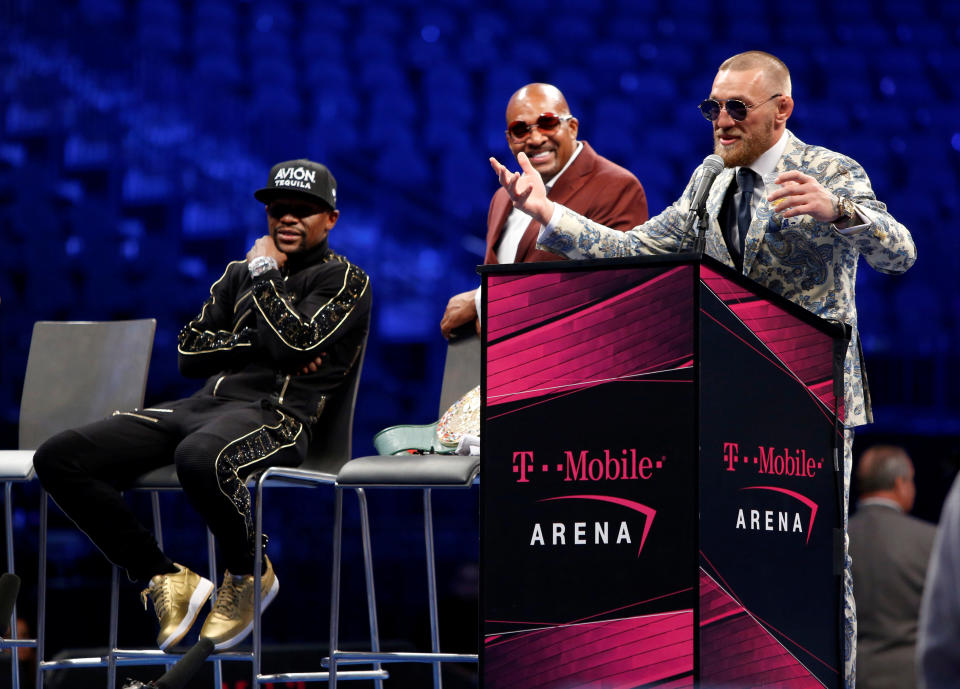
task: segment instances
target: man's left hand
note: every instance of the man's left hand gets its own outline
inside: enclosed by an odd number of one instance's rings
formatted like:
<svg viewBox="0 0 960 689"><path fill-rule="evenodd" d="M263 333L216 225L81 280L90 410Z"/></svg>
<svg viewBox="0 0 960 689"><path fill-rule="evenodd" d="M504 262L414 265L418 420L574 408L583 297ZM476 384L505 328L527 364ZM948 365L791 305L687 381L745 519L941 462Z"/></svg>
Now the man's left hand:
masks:
<svg viewBox="0 0 960 689"><path fill-rule="evenodd" d="M310 373L314 373L318 370L322 363L323 358L327 353L323 353L297 371L296 375L305 375Z"/></svg>
<svg viewBox="0 0 960 689"><path fill-rule="evenodd" d="M807 214L819 222L831 222L837 218L838 214L836 202L836 196L823 187L815 178L795 170L791 170L780 174L774 182L783 186L769 194L768 201L772 204L779 200L775 205L776 211L786 218Z"/></svg>
<svg viewBox="0 0 960 689"><path fill-rule="evenodd" d="M264 235L256 240L253 246L248 252L245 259L248 263L257 257L264 256L273 258L277 263L278 267L282 268L287 258L286 254L277 249L274 239L268 235Z"/></svg>

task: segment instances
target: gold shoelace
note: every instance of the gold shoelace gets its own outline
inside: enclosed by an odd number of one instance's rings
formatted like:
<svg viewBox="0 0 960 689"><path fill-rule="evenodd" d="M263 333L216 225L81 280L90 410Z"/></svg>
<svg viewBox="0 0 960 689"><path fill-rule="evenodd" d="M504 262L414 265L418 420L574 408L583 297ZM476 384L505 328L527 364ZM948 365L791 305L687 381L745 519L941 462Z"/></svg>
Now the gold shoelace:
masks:
<svg viewBox="0 0 960 689"><path fill-rule="evenodd" d="M241 578L239 584L235 582L232 575L228 575L225 579L223 584L218 591L216 597L216 601L214 607L214 611L224 613L229 613L235 611L236 602L240 595L245 582Z"/></svg>
<svg viewBox="0 0 960 689"><path fill-rule="evenodd" d="M168 606L168 589L166 585L166 580L164 583L155 587L148 587L141 592L141 600L146 611L147 609L147 601L148 595L152 598L156 615L161 619L165 613Z"/></svg>

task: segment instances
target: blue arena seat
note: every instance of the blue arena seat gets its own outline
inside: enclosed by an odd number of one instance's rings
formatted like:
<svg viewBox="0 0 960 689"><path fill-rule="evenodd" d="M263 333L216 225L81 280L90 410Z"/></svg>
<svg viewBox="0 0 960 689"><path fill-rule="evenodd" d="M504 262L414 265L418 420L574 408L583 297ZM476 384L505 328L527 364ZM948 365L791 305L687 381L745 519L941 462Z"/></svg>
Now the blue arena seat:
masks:
<svg viewBox="0 0 960 689"><path fill-rule="evenodd" d="M573 45L587 45L593 41L598 34L597 20L593 17L585 16L580 8L584 7L583 3L578 3L578 8L574 13L561 15L553 19L551 34L564 37L564 42Z"/></svg>
<svg viewBox="0 0 960 689"><path fill-rule="evenodd" d="M222 88L228 88L239 84L243 78L243 74L238 64L238 60L227 55L202 52L195 61L193 75L199 84L203 86L204 91L215 90Z"/></svg>
<svg viewBox="0 0 960 689"><path fill-rule="evenodd" d="M578 113L593 96L592 87L593 82L589 71L577 65L559 65L551 71L550 81L559 88L566 96L572 112L576 117Z"/></svg>
<svg viewBox="0 0 960 689"><path fill-rule="evenodd" d="M510 96L521 86L534 81L532 73L525 65L502 63L491 68L483 74L483 93L488 94L492 102L490 106L495 111L500 111L500 117L502 121L502 113Z"/></svg>
<svg viewBox="0 0 960 689"><path fill-rule="evenodd" d="M292 95L297 96L296 91L298 72L295 61L288 55L282 52L268 52L252 55L250 61L250 82L256 91L262 88L269 90L285 90L290 91Z"/></svg>
<svg viewBox="0 0 960 689"><path fill-rule="evenodd" d="M878 3L880 11L892 22L907 22L911 23L925 19L928 15L925 3L915 2L912 0L880 0Z"/></svg>
<svg viewBox="0 0 960 689"><path fill-rule="evenodd" d="M513 42L510 46L509 60L523 65L527 68L535 71L549 69L555 62L555 48L545 41L535 37L531 37L526 40Z"/></svg>
<svg viewBox="0 0 960 689"><path fill-rule="evenodd" d="M228 34L237 28L238 18L236 10L233 4L227 0L197 0L193 7L195 27L216 27L220 33Z"/></svg>
<svg viewBox="0 0 960 689"><path fill-rule="evenodd" d="M624 15L612 15L607 17L605 31L613 40L634 43L653 40L655 32L655 22L646 12L635 15L628 13ZM644 3L631 3L638 6L644 5Z"/></svg>
<svg viewBox="0 0 960 689"><path fill-rule="evenodd" d="M394 35L400 33L403 29L405 22L400 12L394 7L379 3L373 3L364 7L361 18L360 26L368 28L373 34L381 34Z"/></svg>
<svg viewBox="0 0 960 689"><path fill-rule="evenodd" d="M144 0L138 7L138 36L142 45L146 47L153 53L161 53L174 54L178 53L184 48L184 41L182 31L182 14L179 4L171 0Z"/></svg>
<svg viewBox="0 0 960 689"><path fill-rule="evenodd" d="M639 110L623 98L609 97L597 101L589 118L585 117L584 126L581 136L588 139L595 148L605 156L623 161L636 146L636 133L643 128L640 121L644 116Z"/></svg>
<svg viewBox="0 0 960 689"><path fill-rule="evenodd" d="M254 0L250 4L250 22L255 31L262 34L272 35L274 39L278 35L287 35L292 31L294 23L294 17L289 3L278 0Z"/></svg>
<svg viewBox="0 0 960 689"><path fill-rule="evenodd" d="M384 142L375 165L375 170L381 178L390 180L393 185L409 191L421 191L427 181L434 182L433 175L429 166L424 158L421 148L408 136L393 136Z"/></svg>

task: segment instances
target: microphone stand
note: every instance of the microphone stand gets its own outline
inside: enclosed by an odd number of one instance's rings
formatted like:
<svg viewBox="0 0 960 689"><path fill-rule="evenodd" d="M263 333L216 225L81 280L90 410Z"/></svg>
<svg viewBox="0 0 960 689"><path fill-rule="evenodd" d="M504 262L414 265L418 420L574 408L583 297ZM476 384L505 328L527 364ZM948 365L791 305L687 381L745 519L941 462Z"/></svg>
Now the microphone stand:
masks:
<svg viewBox="0 0 960 689"><path fill-rule="evenodd" d="M705 251L705 238L708 221L705 205L692 215L697 219L698 230L694 245L694 253L701 259Z"/></svg>
<svg viewBox="0 0 960 689"><path fill-rule="evenodd" d="M705 236L708 222L705 203L699 208L691 208L687 214L685 220L684 227L680 242L677 249L677 253L680 253L687 238L696 225L697 233L694 239L693 252L698 258L702 257L705 250Z"/></svg>

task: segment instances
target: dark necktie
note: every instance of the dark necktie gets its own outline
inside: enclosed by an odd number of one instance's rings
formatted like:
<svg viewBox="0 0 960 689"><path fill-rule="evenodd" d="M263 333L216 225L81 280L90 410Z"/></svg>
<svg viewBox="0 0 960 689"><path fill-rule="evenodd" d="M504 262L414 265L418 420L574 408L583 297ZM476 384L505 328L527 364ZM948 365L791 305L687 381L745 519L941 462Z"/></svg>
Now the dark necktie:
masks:
<svg viewBox="0 0 960 689"><path fill-rule="evenodd" d="M740 197L737 218L737 223L739 234L739 250L741 261L744 254L745 238L748 232L752 217L752 199L754 187L755 173L750 169L746 167L740 167L737 172L737 181L740 191Z"/></svg>

